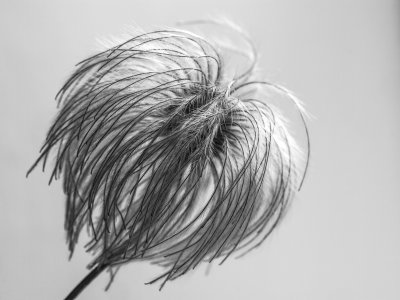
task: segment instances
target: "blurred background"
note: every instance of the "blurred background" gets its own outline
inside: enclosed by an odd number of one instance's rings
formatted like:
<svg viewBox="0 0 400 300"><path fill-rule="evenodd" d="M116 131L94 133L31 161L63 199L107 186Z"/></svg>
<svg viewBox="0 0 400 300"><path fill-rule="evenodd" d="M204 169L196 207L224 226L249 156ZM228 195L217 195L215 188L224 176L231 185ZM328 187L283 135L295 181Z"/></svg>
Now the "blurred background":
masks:
<svg viewBox="0 0 400 300"><path fill-rule="evenodd" d="M86 266L91 258L78 246L74 257L69 261L63 228L64 200L60 182L47 186L49 174L42 174L39 168L26 180L25 173L37 156L48 128L57 110L54 97L76 63L99 49L96 39L122 34L130 25L150 29L162 26L174 26L176 21L225 16L245 29L253 39L260 53L260 69L267 78L294 91L314 117L309 120L312 150L309 172L301 192L296 199L284 221L264 245L240 260L230 259L223 265L202 266L183 278L170 283L159 293L157 285L147 286L143 284L157 276L159 268L147 264L133 263L121 268L110 290L103 293L109 277L105 272L85 290L79 299L378 299L400 299L400 134L400 2L393 0L325 0L167 1L140 0L120 1L2 1L0 5L0 135L0 299L62 299L87 273Z"/></svg>

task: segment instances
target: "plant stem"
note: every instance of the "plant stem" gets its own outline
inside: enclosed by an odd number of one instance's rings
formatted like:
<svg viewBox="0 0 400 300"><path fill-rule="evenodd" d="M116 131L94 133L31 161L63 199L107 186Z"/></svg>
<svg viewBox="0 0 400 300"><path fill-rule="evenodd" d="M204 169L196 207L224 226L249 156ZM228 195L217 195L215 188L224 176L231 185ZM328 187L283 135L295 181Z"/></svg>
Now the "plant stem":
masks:
<svg viewBox="0 0 400 300"><path fill-rule="evenodd" d="M79 284L71 291L65 299L66 300L72 300L76 298L95 278L108 266L106 265L97 265L87 276L83 278Z"/></svg>

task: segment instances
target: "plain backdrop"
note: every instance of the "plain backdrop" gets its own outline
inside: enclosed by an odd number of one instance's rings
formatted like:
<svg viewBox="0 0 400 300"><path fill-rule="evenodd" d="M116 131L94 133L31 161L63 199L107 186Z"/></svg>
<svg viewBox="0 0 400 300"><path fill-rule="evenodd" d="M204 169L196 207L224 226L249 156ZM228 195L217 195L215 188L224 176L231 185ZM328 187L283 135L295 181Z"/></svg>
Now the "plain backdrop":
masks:
<svg viewBox="0 0 400 300"><path fill-rule="evenodd" d="M288 87L302 99L313 116L309 123L312 146L311 164L304 186L280 227L263 246L240 260L230 259L223 265L203 266L181 279L168 283L161 293L157 285L149 286L143 284L156 276L160 270L147 264L132 263L122 268L108 293L103 291L108 281L108 274L102 274L78 299L311 299L400 299L400 134L400 2L393 0L325 0L167 1L140 0L120 1L31 1L1 0L0 9L0 290L0 299L62 299L87 272L86 265L91 259L80 247L70 262L63 229L64 199L60 182L47 186L49 175L36 171L26 180L25 173L36 157L47 130L57 110L54 97L76 63L99 49L95 39L121 34L129 26L148 28L155 26L173 26L176 21L221 16L228 17L246 30L255 42L260 54L260 68L268 79Z"/></svg>

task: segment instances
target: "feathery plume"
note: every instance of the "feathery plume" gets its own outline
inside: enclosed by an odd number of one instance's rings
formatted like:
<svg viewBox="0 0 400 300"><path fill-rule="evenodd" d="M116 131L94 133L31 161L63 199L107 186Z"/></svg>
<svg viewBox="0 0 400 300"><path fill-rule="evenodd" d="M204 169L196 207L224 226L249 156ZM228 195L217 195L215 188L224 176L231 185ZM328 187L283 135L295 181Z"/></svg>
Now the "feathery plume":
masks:
<svg viewBox="0 0 400 300"><path fill-rule="evenodd" d="M65 299L74 299L87 284L105 269L114 270L125 263L133 261L150 261L164 266L166 271L151 282L161 281L161 286L195 268L199 263L220 258L221 264L234 252L243 254L260 245L280 221L295 191L301 184L305 173L298 170L298 149L278 111L263 94L261 90L271 90L289 98L298 109L308 137L303 108L298 100L283 87L255 78L256 53L253 48L248 55L249 67L236 75L229 70L219 44L187 31L170 29L154 31L137 35L81 62L56 97L60 110L49 131L39 157L28 174L42 161L44 169L51 153L55 158L50 180L62 178L66 198L65 227L71 256L82 230L87 227L90 239L85 248L95 256L89 267L92 271ZM251 45L248 38L243 39Z"/></svg>

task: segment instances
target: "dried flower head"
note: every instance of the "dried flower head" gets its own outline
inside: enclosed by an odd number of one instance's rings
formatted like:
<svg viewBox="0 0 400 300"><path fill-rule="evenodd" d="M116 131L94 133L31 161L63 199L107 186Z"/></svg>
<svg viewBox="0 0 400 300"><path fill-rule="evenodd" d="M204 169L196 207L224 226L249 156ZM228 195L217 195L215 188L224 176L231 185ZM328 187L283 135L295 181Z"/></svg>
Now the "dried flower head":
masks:
<svg viewBox="0 0 400 300"><path fill-rule="evenodd" d="M297 108L303 120L303 110L298 100L282 87L254 78L255 51L248 53L249 68L236 76L227 71L226 61L218 44L184 30L160 30L137 35L81 62L57 95L60 110L48 133L40 156L29 172L39 163L43 161L43 170L50 153L55 153L55 162L50 180L62 178L66 202L65 226L71 256L82 229L87 228L91 239L86 248L95 256L89 267L93 270L66 299L73 299L99 272L136 260L155 262L165 267L166 271L150 283L162 280L161 287L168 281L183 275L201 262L222 258L221 264L234 252L246 253L261 244L280 221L294 192L301 184L304 174L296 169L298 150L281 117L262 90L270 90L288 97Z"/></svg>

